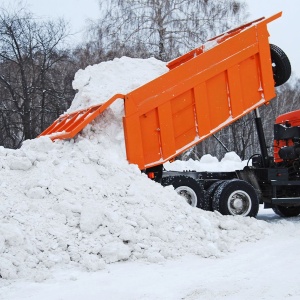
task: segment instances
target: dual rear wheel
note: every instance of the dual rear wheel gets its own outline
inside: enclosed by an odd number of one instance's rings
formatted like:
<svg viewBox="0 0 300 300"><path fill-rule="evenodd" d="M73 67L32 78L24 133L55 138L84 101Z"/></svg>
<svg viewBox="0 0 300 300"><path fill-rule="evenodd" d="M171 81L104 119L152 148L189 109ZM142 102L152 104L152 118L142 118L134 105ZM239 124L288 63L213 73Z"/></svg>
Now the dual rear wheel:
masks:
<svg viewBox="0 0 300 300"><path fill-rule="evenodd" d="M252 186L247 182L242 180L236 179L231 180L227 180L219 183L215 188L210 197L212 204L212 209L219 212L224 215L234 215L256 217L259 209L259 200L256 192Z"/></svg>
<svg viewBox="0 0 300 300"><path fill-rule="evenodd" d="M216 182L206 191L200 181L198 181L188 176L171 176L169 177L163 178L162 185L172 185L177 193L183 197L187 203L194 207L197 207L202 209L211 211L215 210L224 215L235 215L255 217L257 215L259 206L259 201L256 193L253 187L245 181L236 179Z"/></svg>
<svg viewBox="0 0 300 300"><path fill-rule="evenodd" d="M162 186L172 185L177 193L184 198L184 199L189 205L209 211L217 211L224 215L243 216L256 217L259 209L259 200L256 192L252 185L245 181L240 179L224 180L219 180L215 182L205 191L202 182L188 176L170 176L162 179ZM300 215L300 206L292 206L288 207L286 206L274 205L273 209L276 214L282 217L294 217Z"/></svg>
<svg viewBox="0 0 300 300"><path fill-rule="evenodd" d="M162 184L163 186L172 185L177 193L184 198L187 203L194 207L197 207L205 210L207 208L203 206L203 200L206 196L203 185L198 181L191 177L187 176L170 176L162 179Z"/></svg>

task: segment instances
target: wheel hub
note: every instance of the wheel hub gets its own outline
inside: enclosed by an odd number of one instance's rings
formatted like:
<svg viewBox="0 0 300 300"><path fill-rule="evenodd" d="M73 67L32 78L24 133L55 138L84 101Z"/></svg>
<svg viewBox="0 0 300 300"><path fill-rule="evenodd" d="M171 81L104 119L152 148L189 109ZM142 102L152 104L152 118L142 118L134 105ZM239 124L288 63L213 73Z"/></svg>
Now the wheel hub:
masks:
<svg viewBox="0 0 300 300"><path fill-rule="evenodd" d="M181 186L175 189L177 193L185 199L188 204L194 207L198 206L197 205L197 196L195 192L190 187L186 186Z"/></svg>
<svg viewBox="0 0 300 300"><path fill-rule="evenodd" d="M229 212L233 215L240 215L244 216L248 214L251 209L251 199L247 192L240 190L236 190L238 191L235 191L229 196L228 201L228 208Z"/></svg>
<svg viewBox="0 0 300 300"><path fill-rule="evenodd" d="M238 198L239 199L235 199L232 204L234 208L239 210L243 208L243 203L242 199Z"/></svg>

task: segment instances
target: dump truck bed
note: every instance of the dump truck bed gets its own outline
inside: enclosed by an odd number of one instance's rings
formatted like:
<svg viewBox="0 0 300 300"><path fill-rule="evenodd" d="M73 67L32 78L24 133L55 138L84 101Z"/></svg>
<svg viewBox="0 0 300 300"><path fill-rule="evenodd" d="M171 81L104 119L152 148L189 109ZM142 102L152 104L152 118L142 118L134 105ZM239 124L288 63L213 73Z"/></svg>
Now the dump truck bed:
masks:
<svg viewBox="0 0 300 300"><path fill-rule="evenodd" d="M259 19L229 31L210 40L205 44L168 63L169 72L140 87L125 95L116 95L103 104L87 109L70 114L61 116L47 129L39 136L48 135L53 139L72 138L115 100L119 98L124 98L124 114L123 121L127 158L130 163L137 164L141 170L161 164L172 159L191 147L260 106L268 102L275 97L274 83L268 36L267 24L281 16L281 12L271 17Z"/></svg>

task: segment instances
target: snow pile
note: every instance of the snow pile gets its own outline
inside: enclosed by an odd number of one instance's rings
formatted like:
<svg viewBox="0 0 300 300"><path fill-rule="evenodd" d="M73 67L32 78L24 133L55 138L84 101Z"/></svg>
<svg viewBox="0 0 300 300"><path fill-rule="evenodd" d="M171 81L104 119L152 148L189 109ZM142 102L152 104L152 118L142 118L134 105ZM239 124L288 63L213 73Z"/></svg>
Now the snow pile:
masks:
<svg viewBox="0 0 300 300"><path fill-rule="evenodd" d="M190 207L171 187L163 187L147 178L136 166L128 164L125 158L125 149L121 118L122 114L122 103L118 103L85 128L75 140L52 142L46 137L25 142L21 149L17 150L0 149L0 200L0 276L5 279L30 278L39 281L49 277L54 266L79 266L90 271L102 270L106 264L124 260L141 260L149 262L160 262L187 254L195 254L205 257L218 257L234 248L238 244L245 241L254 241L264 236L270 230L267 224L255 219L224 216ZM109 63L109 68L105 68L105 74L100 74L101 65L90 67L76 75L77 82L84 82L83 78L88 78L88 84L76 85L79 89L74 106L80 107L80 96L85 106L96 94L97 88L102 84L100 78L108 76L112 82L104 84L100 89L104 95L111 86L122 86L117 83L119 72L117 65L121 61L129 69L135 62L135 69L130 76L135 72L138 83L138 78L144 78L149 72L144 67L144 61L123 58ZM162 62L150 59L151 64L161 73ZM94 75L99 78L99 82L93 80ZM215 168L219 168L219 163L215 162ZM99 93L98 99L103 99ZM129 88L133 87L128 81Z"/></svg>
<svg viewBox="0 0 300 300"><path fill-rule="evenodd" d="M133 59L126 57L116 58L112 61L108 61L97 65L89 66L84 70L80 70L75 74L75 78L73 82L73 88L78 91L68 112L88 107L92 105L99 104L105 102L117 93L126 94L131 91L148 82L165 73L169 70L164 62L154 59L156 58L142 59Z"/></svg>
<svg viewBox="0 0 300 300"><path fill-rule="evenodd" d="M203 44L203 51L205 52L213 48L218 45L218 40L213 40L211 41L207 41L207 42Z"/></svg>
<svg viewBox="0 0 300 300"><path fill-rule="evenodd" d="M167 163L164 165L167 170L177 171L184 170L188 171L189 170L194 170L199 172L204 171L216 171L220 172L225 171L230 171L241 170L247 165L248 161L242 161L238 155L234 152L227 152L220 162L219 162L217 158L212 156L209 154L202 156L200 160L198 161L191 159L187 161L182 161L178 160L171 163ZM217 169L216 167L217 164Z"/></svg>

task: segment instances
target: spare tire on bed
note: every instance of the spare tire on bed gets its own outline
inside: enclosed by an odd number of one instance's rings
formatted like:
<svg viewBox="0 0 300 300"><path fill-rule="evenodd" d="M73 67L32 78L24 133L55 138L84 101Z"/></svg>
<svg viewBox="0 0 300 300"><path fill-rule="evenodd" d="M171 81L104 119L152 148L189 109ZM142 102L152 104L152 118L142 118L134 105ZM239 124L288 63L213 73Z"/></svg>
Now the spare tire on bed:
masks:
<svg viewBox="0 0 300 300"><path fill-rule="evenodd" d="M279 86L283 84L290 78L291 72L291 65L289 60L287 56L282 49L281 49L277 46L273 44L270 44L271 57L273 72L273 76L275 83L275 87Z"/></svg>

